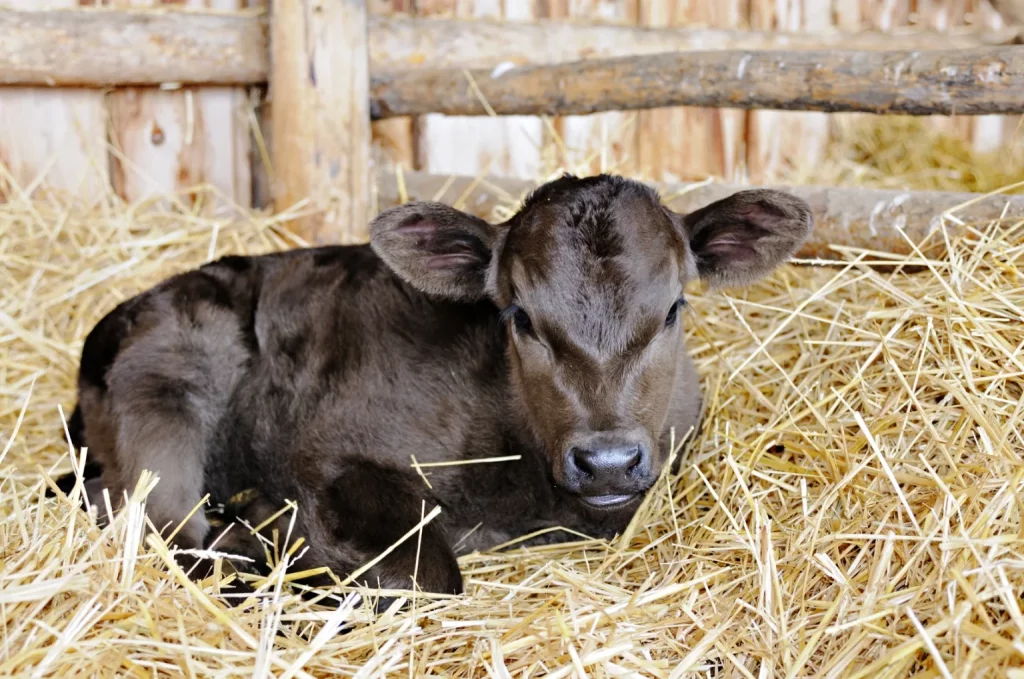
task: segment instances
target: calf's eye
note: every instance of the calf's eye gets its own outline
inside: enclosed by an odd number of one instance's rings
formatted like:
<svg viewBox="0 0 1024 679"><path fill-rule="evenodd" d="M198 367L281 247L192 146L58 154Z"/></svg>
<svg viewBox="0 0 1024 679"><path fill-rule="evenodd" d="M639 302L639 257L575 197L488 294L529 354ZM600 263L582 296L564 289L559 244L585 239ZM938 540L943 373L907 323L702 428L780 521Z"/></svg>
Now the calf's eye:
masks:
<svg viewBox="0 0 1024 679"><path fill-rule="evenodd" d="M518 333L525 334L533 334L533 329L532 322L528 314L521 308L517 305L513 304L506 309L503 313L503 317L511 319Z"/></svg>
<svg viewBox="0 0 1024 679"><path fill-rule="evenodd" d="M667 328L673 326L677 322L679 309L686 304L684 299L680 298L675 301L671 307L665 319L665 327Z"/></svg>
<svg viewBox="0 0 1024 679"><path fill-rule="evenodd" d="M531 333L533 329L531 320L528 314L522 308L517 308L513 316L513 320L518 331L525 333Z"/></svg>

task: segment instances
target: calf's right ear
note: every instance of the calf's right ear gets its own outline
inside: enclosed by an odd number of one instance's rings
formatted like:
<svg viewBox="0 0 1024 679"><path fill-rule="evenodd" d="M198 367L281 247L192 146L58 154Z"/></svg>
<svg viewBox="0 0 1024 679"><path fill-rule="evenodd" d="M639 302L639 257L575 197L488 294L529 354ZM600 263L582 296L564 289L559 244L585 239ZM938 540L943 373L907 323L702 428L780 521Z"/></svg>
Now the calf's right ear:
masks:
<svg viewBox="0 0 1024 679"><path fill-rule="evenodd" d="M381 213L370 223L371 247L396 274L413 286L428 294L453 300L474 301L485 297L487 274L497 229L483 220L438 202L415 202L392 208Z"/></svg>

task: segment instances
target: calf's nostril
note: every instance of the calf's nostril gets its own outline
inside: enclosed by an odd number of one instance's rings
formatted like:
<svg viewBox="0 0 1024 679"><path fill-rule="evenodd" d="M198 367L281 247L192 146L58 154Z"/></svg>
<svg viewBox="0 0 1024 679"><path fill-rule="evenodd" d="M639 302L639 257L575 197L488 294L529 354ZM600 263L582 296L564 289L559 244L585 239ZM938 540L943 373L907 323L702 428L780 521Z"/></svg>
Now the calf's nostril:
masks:
<svg viewBox="0 0 1024 679"><path fill-rule="evenodd" d="M627 466L627 473L632 474L636 473L641 464L643 456L639 445L633 448L634 453Z"/></svg>
<svg viewBox="0 0 1024 679"><path fill-rule="evenodd" d="M588 476L594 476L593 452L577 448L572 448L572 459L573 463L580 472Z"/></svg>

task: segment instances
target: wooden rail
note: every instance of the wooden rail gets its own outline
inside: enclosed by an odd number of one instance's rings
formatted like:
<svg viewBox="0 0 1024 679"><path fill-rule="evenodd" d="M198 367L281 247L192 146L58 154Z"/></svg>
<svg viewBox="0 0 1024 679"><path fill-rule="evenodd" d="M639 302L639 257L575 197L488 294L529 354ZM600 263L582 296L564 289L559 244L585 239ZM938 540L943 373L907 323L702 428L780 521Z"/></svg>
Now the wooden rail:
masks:
<svg viewBox="0 0 1024 679"><path fill-rule="evenodd" d="M371 70L379 73L416 67L424 69L454 67L489 68L501 64L559 63L597 57L617 57L678 51L755 50L781 49L798 51L832 49L873 51L888 50L964 49L1012 44L1020 32L1019 28L979 31L971 29L940 33L916 30L892 33L873 31L850 32L827 30L804 33L716 29L704 27L668 28L645 28L633 26L580 24L557 21L526 22L471 20L425 19L395 16L371 18L370 30Z"/></svg>
<svg viewBox="0 0 1024 679"><path fill-rule="evenodd" d="M907 191L817 186L773 186L805 199L811 206L816 219L814 232L797 256L839 260L841 254L830 246L857 248L882 253L912 253L910 243L921 244L937 229L943 226L942 213L953 210L956 219L969 224L985 224L1001 220L1015 225L1024 219L1024 196L981 195L966 193L926 191ZM446 177L417 172L405 172L401 181L407 200L441 200L483 218L494 218L495 208L511 206L534 187L531 182L505 178ZM658 187L667 203L679 212L690 212L738 191L755 187L723 183L706 184L663 184ZM397 204L401 201L398 181L394 171L382 169L377 172L378 202L381 209ZM946 220L946 228L955 231L955 220ZM933 238L933 245L942 242Z"/></svg>
<svg viewBox="0 0 1024 679"><path fill-rule="evenodd" d="M880 34L828 32L803 35L702 29L646 29L624 26L411 19L367 15L366 0L276 0L273 15L94 9L36 12L0 10L0 85L75 87L271 84L271 142L277 207L284 208L310 197L324 214L302 228L311 241L364 241L370 212L370 118L439 113L458 115L574 114L683 105L711 107L928 114L1024 113L1024 47L1007 46L1019 38L1018 29L994 32ZM829 257L828 243L904 253L910 242L920 242L939 225L935 216L977 197L964 194L882 191L818 187L788 187L809 201L819 219L815 236L801 254ZM489 180L487 190L469 191L468 210L484 215L528 189L527 182ZM1024 214L1024 198L977 198L957 216L974 222ZM677 209L691 210L742 187L726 185L664 187ZM412 197L434 198L446 179L410 172L405 178ZM392 173L377 172L381 207L399 196ZM472 181L463 177L452 184L444 198L454 200Z"/></svg>
<svg viewBox="0 0 1024 679"><path fill-rule="evenodd" d="M268 21L263 15L140 10L79 9L73 10L22 11L0 9L0 85L79 87L176 84L261 84L268 80L270 72ZM945 49L961 49L1008 44L1017 37L1017 29L984 32L964 31L940 34L915 31L901 34L827 31L803 34L693 28L679 29L647 29L628 26L572 24L557 22L511 22L472 20L419 19L397 16L368 17L370 72L457 67L491 68L504 62L518 65L560 63L591 57L616 57L688 50L833 49L860 50L924 50L941 44Z"/></svg>
<svg viewBox="0 0 1024 679"><path fill-rule="evenodd" d="M165 83L198 84L248 84L265 82L269 74L269 60L267 23L255 15L202 14L186 12L124 11L79 9L73 10L23 11L0 9L0 84L69 87L104 87L116 85L159 85Z"/></svg>
<svg viewBox="0 0 1024 679"><path fill-rule="evenodd" d="M989 47L962 50L918 51L742 51L688 52L586 60L571 63L488 69L452 69L412 70L375 77L371 92L375 118L435 113L454 115L571 115L675 106L924 115L968 115L1024 113L1024 47Z"/></svg>

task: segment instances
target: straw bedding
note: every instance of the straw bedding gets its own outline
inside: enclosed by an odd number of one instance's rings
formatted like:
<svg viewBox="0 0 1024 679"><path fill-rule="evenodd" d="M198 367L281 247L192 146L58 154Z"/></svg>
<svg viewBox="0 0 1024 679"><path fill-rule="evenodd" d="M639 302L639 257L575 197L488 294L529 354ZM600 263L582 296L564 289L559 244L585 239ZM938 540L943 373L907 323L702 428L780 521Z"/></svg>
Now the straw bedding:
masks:
<svg viewBox="0 0 1024 679"><path fill-rule="evenodd" d="M234 606L217 597L218 581L191 584L171 565L164 543L143 540L140 490L111 526L101 529L69 499L43 497L49 479L71 467L61 419L74 402L73 381L82 340L95 321L116 302L169 274L224 252L260 252L296 244L275 218L243 214L212 220L185 208L121 205L111 200L92 210L55 200L15 199L0 207L0 610L0 674L7 676L358 676L945 677L1024 676L1024 295L1024 224L971 224L939 260L918 255L883 273L869 265L872 255L848 251L842 264L789 266L751 290L692 296L690 341L706 380L709 414L678 475L663 477L625 536L615 540L468 556L462 560L470 596L454 599L414 598L412 612L394 612L374 621L351 593L306 601L289 588L283 568L262 583L258 596Z"/></svg>

